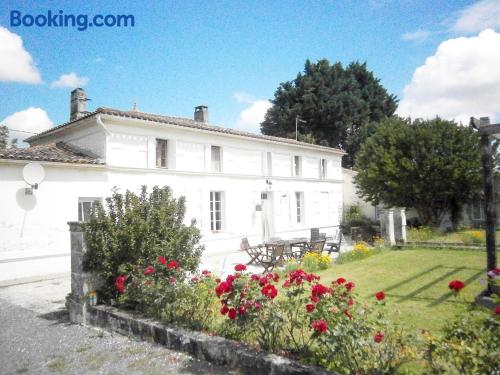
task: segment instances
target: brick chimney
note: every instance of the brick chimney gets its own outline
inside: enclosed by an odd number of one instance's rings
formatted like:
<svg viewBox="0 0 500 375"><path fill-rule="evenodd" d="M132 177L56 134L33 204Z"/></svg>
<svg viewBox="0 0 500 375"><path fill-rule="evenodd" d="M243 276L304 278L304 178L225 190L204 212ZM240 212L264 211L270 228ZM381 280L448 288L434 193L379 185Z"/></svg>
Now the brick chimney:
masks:
<svg viewBox="0 0 500 375"><path fill-rule="evenodd" d="M76 120L82 117L88 113L86 108L88 99L85 92L82 88L76 88L71 92L70 115L70 121Z"/></svg>
<svg viewBox="0 0 500 375"><path fill-rule="evenodd" d="M194 118L195 121L199 122L208 123L208 107L204 105L200 105L200 106L195 107Z"/></svg>

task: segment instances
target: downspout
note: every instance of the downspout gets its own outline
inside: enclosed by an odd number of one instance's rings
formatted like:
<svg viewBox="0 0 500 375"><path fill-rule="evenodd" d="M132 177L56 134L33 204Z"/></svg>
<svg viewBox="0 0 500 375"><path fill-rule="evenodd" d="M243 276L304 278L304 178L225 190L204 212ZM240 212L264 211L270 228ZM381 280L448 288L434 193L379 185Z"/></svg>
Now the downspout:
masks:
<svg viewBox="0 0 500 375"><path fill-rule="evenodd" d="M111 134L111 133L106 127L101 119L101 115L97 115L96 120L97 124L103 129L106 135L105 139L104 156L104 160L106 163L107 165L107 154L108 138Z"/></svg>

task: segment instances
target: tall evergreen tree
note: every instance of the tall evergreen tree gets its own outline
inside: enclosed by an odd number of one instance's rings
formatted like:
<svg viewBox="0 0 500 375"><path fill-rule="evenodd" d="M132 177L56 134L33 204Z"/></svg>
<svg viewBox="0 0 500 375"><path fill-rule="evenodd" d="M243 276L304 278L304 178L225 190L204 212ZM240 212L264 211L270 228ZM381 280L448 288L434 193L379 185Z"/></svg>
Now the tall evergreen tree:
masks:
<svg viewBox="0 0 500 375"><path fill-rule="evenodd" d="M0 149L6 149L8 145L9 131L9 129L5 126L0 126Z"/></svg>
<svg viewBox="0 0 500 375"><path fill-rule="evenodd" d="M295 123L297 115L307 123L298 123L299 139L305 136L315 140L318 144L343 148L348 154L344 157L343 164L348 167L353 165L355 156L362 142L373 133L378 123L384 119L393 115L397 106L397 100L395 96L389 94L372 72L368 71L366 63L353 62L344 68L341 63L330 64L329 60L323 59L314 64L307 60L305 64L304 72L298 74L294 80L282 83L276 91L272 101L273 106L269 109L261 126L262 134L272 135L290 138L295 138Z"/></svg>

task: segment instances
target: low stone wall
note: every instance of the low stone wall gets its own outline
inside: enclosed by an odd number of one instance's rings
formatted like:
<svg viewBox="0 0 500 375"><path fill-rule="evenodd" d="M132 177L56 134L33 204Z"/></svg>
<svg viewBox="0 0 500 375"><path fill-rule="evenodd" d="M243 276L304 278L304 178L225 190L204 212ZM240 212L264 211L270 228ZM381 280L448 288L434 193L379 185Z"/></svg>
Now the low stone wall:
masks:
<svg viewBox="0 0 500 375"><path fill-rule="evenodd" d="M283 357L263 352L259 352L245 345L232 340L199 332L191 331L166 325L154 320L144 318L138 314L126 312L113 307L105 306L87 306L86 323L125 335L132 336L157 343L171 349L188 353L197 359L204 360L239 370L237 374L248 375L262 374L279 375L330 375L335 374L317 367L307 366Z"/></svg>

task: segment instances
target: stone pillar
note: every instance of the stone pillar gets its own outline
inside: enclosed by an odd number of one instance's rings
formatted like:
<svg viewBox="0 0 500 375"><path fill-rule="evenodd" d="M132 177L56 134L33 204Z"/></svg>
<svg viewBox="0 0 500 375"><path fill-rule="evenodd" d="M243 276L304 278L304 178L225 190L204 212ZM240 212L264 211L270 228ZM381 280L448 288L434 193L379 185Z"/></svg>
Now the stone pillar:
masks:
<svg viewBox="0 0 500 375"><path fill-rule="evenodd" d="M406 223L406 215L405 210L403 207L401 210L400 208L401 226L401 240L404 244L405 243L407 242Z"/></svg>
<svg viewBox="0 0 500 375"><path fill-rule="evenodd" d="M388 209L390 210L387 210L387 222L388 226L387 231L387 242L388 240L390 246L394 246L396 243L395 239L394 220L394 212L392 209Z"/></svg>
<svg viewBox="0 0 500 375"><path fill-rule="evenodd" d="M89 292L95 291L99 285L98 279L92 273L84 272L83 267L83 257L86 251L84 236L80 222L68 222L70 229L71 253L71 292L67 299L70 317L70 321L76 323L86 323L86 317L87 305L89 302Z"/></svg>

